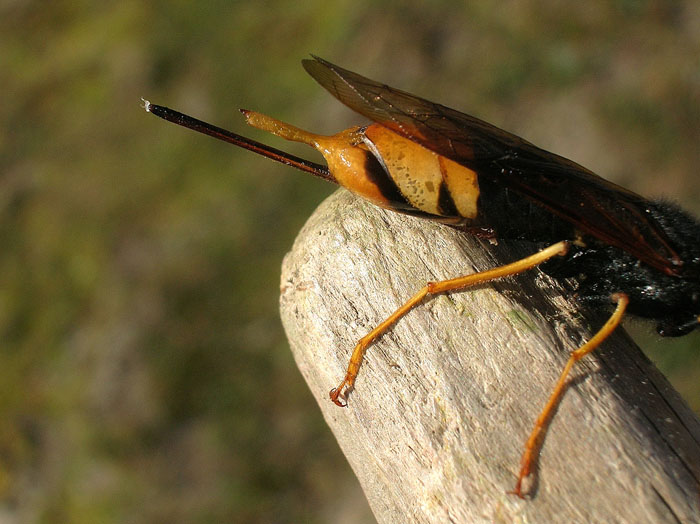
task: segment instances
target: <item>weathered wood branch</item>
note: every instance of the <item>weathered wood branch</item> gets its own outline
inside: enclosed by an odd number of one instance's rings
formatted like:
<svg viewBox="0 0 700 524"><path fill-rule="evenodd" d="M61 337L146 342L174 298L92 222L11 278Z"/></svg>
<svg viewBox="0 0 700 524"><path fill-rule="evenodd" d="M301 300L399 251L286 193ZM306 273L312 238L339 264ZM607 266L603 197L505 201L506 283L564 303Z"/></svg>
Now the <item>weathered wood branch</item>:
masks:
<svg viewBox="0 0 700 524"><path fill-rule="evenodd" d="M411 313L369 349L347 409L338 408L328 400L328 391L342 378L355 341L384 318L428 280L439 280L495 266L529 254L524 246L486 246L447 227L377 209L341 191L329 198L309 220L283 264L281 306L283 322L297 363L358 478L379 523L566 522L668 523L700 522L700 421L621 329L577 367L547 434L537 470L530 485L531 498L524 501L506 493L515 484L522 446L570 351L602 324L608 312L582 311L568 291L538 271L459 293L434 297Z"/></svg>

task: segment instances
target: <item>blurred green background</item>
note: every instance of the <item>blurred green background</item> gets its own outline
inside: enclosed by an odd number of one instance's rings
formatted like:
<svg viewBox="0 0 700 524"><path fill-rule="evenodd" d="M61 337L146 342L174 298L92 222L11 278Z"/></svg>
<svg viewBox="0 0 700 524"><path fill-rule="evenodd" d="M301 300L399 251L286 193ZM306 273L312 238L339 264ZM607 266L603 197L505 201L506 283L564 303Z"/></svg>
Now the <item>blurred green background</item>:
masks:
<svg viewBox="0 0 700 524"><path fill-rule="evenodd" d="M298 62L312 52L355 71L477 115L581 163L608 178L644 194L669 197L700 213L700 4L696 1L591 1L418 2L366 1L148 2L4 1L0 6L0 521L57 523L372 522L362 494L293 363L277 314L280 262L306 218L332 186L149 116L140 106L140 96L283 147L279 141L245 128L236 108L257 109L314 131L333 132L358 121L307 76ZM700 410L698 335L660 344L647 325L630 326L695 409ZM297 154L319 159L304 147L283 146Z"/></svg>

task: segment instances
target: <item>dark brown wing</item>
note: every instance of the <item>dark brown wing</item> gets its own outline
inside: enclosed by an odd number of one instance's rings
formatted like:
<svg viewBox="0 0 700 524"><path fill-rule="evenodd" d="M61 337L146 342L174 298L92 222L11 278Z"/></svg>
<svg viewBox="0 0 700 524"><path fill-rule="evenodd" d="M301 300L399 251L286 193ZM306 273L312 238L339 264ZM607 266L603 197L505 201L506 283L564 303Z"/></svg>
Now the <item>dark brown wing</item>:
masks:
<svg viewBox="0 0 700 524"><path fill-rule="evenodd" d="M603 179L574 162L539 148L523 139L476 118L377 82L314 57L314 60L304 60L303 65L309 74L341 102L360 114L437 153L475 170L481 176L490 177L499 184L529 198L572 224L579 230L626 251L648 264L669 274L677 274L682 262L662 230L647 214L648 203L643 197Z"/></svg>

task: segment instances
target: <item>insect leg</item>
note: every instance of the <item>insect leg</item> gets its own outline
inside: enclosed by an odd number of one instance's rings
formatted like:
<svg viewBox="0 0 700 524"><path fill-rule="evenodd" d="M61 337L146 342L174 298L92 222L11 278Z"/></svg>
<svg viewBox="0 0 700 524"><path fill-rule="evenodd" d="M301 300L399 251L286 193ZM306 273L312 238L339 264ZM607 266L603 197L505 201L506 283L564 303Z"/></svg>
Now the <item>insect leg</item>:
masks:
<svg viewBox="0 0 700 524"><path fill-rule="evenodd" d="M513 491L509 492L523 498L522 489L522 481L530 474L541 449L541 438L546 430L554 410L564 392L567 376L573 367L581 358L595 350L616 328L620 324L629 301L627 295L623 293L614 293L611 298L616 304L616 308L610 317L600 330L586 343L572 352L545 406L539 415L532 431L525 445L525 449L521 459L521 467L516 485Z"/></svg>
<svg viewBox="0 0 700 524"><path fill-rule="evenodd" d="M460 290L478 284L523 272L536 266L557 255L565 255L568 250L568 241L563 241L552 245L532 255L512 263L482 272L437 282L429 282L419 291L385 320L359 340L352 353L345 377L338 386L330 391L330 398L337 405L343 407L347 405L341 396L346 399L348 393L353 387L367 347L378 338L403 316L423 301L426 296L446 292Z"/></svg>

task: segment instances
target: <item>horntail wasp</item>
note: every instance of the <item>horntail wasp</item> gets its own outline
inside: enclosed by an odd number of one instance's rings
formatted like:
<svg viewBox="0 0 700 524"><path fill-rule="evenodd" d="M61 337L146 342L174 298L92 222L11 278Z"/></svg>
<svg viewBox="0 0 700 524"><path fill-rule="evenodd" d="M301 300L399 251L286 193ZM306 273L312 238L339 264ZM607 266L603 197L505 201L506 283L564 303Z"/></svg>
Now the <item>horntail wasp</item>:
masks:
<svg viewBox="0 0 700 524"><path fill-rule="evenodd" d="M476 118L369 79L315 57L302 62L307 72L337 99L374 123L327 136L316 135L255 112L242 110L248 124L284 138L313 146L323 154L328 167L293 156L167 108L145 102L145 110L169 121L231 143L338 184L384 208L445 223L469 233L505 240L510 239L530 241L539 249L531 256L495 269L428 284L356 344L343 380L329 392L332 401L342 407L354 384L367 347L427 296L456 290L522 272L542 264L541 269L556 278L577 277L577 296L586 303L616 304L607 322L588 342L572 352L525 445L514 494L523 497L522 482L530 473L540 448L540 438L564 389L568 374L575 363L600 345L620 323L626 311L654 321L661 336L683 336L700 326L700 222L673 204L647 199L603 179L578 164L537 147L523 139Z"/></svg>

